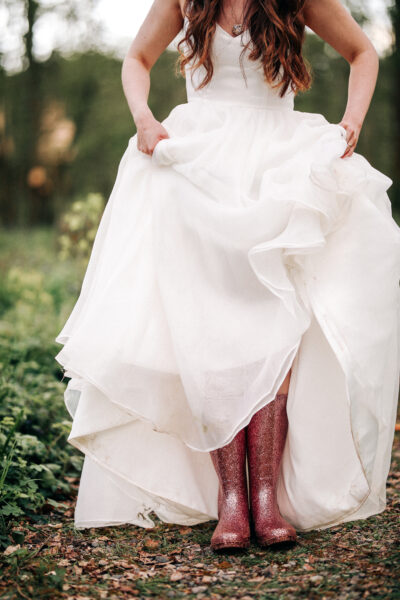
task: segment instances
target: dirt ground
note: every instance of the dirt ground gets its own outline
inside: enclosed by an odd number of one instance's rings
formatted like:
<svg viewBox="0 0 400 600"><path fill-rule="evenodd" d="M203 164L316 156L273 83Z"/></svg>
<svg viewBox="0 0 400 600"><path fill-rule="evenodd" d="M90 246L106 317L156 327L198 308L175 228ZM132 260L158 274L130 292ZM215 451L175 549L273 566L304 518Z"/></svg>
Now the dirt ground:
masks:
<svg viewBox="0 0 400 600"><path fill-rule="evenodd" d="M15 545L8 547L1 557L3 574L0 584L0 599L28 598L107 599L151 598L164 599L190 598L258 600L303 598L312 599L400 599L400 432L396 432L391 471L388 480L388 506L383 514L361 521L356 521L324 530L299 534L297 546L285 549L267 550L252 545L250 549L238 554L216 554L210 549L209 541L216 522L211 522L191 528L157 522L156 527L150 530L132 526L76 531L73 525L73 497L65 509L38 516L36 521L20 522L13 530Z"/></svg>

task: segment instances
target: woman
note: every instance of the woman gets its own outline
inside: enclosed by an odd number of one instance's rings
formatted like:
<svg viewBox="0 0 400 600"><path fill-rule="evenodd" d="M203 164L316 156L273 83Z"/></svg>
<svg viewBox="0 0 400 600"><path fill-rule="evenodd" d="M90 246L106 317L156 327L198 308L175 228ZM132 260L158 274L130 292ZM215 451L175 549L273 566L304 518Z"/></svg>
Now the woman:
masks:
<svg viewBox="0 0 400 600"><path fill-rule="evenodd" d="M378 58L368 39L338 0L293 0L284 4L271 0L156 0L123 62L123 87L137 128L120 163L116 182L102 218L79 298L57 341L65 345L56 357L70 378L64 397L74 420L69 441L86 454L75 516L77 528L128 523L151 528L151 511L164 521L189 525L220 518L210 543L215 550L249 546L251 520L256 541L263 546L296 540L296 533L378 514L385 508L385 487L393 438L399 371L399 315L400 231L393 219L386 191L392 182L354 151L373 91L378 69ZM351 63L348 100L341 124L331 124L321 115L294 111L294 95L311 84L301 52L305 23ZM147 107L151 66L183 27L180 64L186 75L188 102L175 107L161 124Z"/></svg>

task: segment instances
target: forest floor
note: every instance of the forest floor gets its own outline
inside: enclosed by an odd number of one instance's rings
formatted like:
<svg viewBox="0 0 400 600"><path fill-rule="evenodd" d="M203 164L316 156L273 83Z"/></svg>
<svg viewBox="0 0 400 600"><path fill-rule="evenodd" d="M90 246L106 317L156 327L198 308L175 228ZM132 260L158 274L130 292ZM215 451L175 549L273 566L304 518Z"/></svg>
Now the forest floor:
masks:
<svg viewBox="0 0 400 600"><path fill-rule="evenodd" d="M38 516L36 521L21 522L13 531L16 543L20 532L23 542L7 548L1 557L3 577L0 583L0 599L62 598L79 600L100 599L121 600L146 598L169 599L190 598L258 600L303 598L312 599L400 599L400 570L399 557L400 523L400 433L396 432L392 464L388 482L388 507L383 513L365 520L352 522L324 530L299 534L297 544L291 548L268 550L252 545L250 549L239 554L215 554L209 544L215 521L189 528L157 522L156 528L146 529L130 526L77 531L73 524L73 500L61 510Z"/></svg>
<svg viewBox="0 0 400 600"><path fill-rule="evenodd" d="M6 533L0 529L0 600L35 599L97 600L160 599L264 600L275 599L400 599L400 432L396 432L387 490L388 498L387 509L380 515L323 530L299 534L297 545L284 549L262 549L255 545L240 554L214 553L210 547L210 540L216 521L190 527L163 524L155 519L156 525L153 529L126 526L78 531L74 527L73 516L81 457L66 441L70 426L62 396L65 384L61 382L60 371L53 358L59 348L52 341L72 307L79 289L82 270L76 261L55 261L57 236L53 230L2 233L0 244L0 435L0 446L22 408L25 412L24 420L14 436L17 443L10 465L2 447L6 469L0 470L0 490L9 503L3 513L11 523ZM28 487L32 477L37 477L37 490ZM47 500L43 508L40 498Z"/></svg>

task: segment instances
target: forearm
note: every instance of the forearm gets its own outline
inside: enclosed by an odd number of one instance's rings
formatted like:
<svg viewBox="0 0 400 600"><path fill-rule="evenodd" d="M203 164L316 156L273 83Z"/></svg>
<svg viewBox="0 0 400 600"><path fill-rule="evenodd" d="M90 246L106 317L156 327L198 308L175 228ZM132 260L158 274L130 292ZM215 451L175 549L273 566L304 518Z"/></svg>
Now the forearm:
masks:
<svg viewBox="0 0 400 600"><path fill-rule="evenodd" d="M375 49L368 38L340 0L306 0L303 11L305 22L313 31L329 44L346 59L350 66L350 74L348 88L348 100L341 124L346 130L347 149L341 158L350 157L357 143L361 128L369 107L376 83L379 62Z"/></svg>
<svg viewBox="0 0 400 600"><path fill-rule="evenodd" d="M379 59L374 49L370 48L363 51L350 62L350 73L348 87L348 98L343 120L357 124L361 128L369 107L372 98L376 83L379 66Z"/></svg>
<svg viewBox="0 0 400 600"><path fill-rule="evenodd" d="M148 105L148 99L150 88L150 71L140 59L130 56L126 56L123 62L121 78L124 92L127 102L135 123L137 127L147 120L154 117Z"/></svg>

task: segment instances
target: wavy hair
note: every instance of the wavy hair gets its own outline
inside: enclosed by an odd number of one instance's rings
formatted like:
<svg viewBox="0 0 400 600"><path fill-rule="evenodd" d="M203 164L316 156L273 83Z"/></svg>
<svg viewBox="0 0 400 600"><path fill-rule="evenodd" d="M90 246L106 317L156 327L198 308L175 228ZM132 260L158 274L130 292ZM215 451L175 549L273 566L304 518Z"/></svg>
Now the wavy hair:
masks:
<svg viewBox="0 0 400 600"><path fill-rule="evenodd" d="M295 93L307 90L311 85L310 69L302 55L305 27L302 10L306 0L246 0L243 23L245 28L249 30L250 38L241 53L241 59L246 49L250 50L248 57L252 61L261 60L266 82L274 87L280 87L280 96L284 96L289 88ZM211 45L224 0L185 0L184 13L188 22L184 36L178 44L178 69L184 76L185 66L193 61L192 70L204 65L206 74L198 89L202 88L208 84L212 78L214 70L211 55ZM189 51L185 54L180 48L185 44Z"/></svg>

